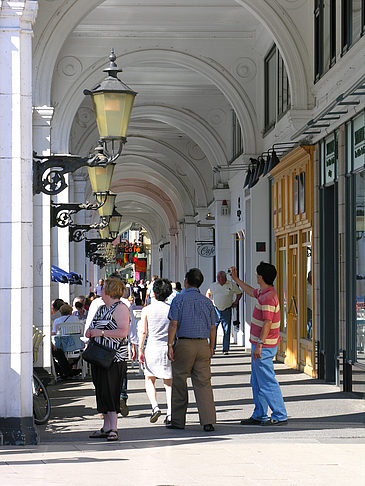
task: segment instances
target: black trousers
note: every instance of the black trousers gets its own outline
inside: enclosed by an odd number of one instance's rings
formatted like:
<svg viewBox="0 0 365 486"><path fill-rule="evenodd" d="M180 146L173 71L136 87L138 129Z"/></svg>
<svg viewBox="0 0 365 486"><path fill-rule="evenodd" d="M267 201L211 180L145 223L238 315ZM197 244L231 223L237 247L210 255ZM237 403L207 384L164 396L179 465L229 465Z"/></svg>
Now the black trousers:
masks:
<svg viewBox="0 0 365 486"><path fill-rule="evenodd" d="M54 359L56 371L57 375L58 374L63 378L69 377L72 376L72 367L70 363L68 361L63 350L55 348L52 347L52 355Z"/></svg>
<svg viewBox="0 0 365 486"><path fill-rule="evenodd" d="M95 388L97 407L98 412L102 413L115 412L120 413L120 398L122 387L122 375L126 376L127 365L127 361L122 361L118 362L113 362L110 368L107 369L93 365L91 365L91 370L92 378Z"/></svg>

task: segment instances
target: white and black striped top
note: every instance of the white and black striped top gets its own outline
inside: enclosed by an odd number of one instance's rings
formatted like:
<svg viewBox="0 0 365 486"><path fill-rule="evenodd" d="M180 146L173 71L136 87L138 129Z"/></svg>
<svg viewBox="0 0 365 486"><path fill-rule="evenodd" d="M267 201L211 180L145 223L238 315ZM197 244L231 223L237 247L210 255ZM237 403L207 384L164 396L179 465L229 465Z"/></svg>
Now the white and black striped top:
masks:
<svg viewBox="0 0 365 486"><path fill-rule="evenodd" d="M105 304L99 307L89 327L90 329L113 330L117 329L117 324L114 319L112 315L117 305L121 304L120 300L119 302L115 302L112 306L108 307ZM126 361L128 358L128 338L116 339L118 338L102 337L94 337L95 341L101 344L106 346L111 347L117 351L113 361L117 362L122 361Z"/></svg>

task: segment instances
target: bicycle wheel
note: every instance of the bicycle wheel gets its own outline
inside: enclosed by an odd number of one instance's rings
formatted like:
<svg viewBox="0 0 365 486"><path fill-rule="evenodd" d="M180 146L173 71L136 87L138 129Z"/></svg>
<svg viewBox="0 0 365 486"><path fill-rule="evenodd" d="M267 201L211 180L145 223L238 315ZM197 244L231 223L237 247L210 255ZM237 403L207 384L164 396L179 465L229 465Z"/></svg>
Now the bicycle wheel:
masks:
<svg viewBox="0 0 365 486"><path fill-rule="evenodd" d="M33 412L34 420L37 425L41 425L47 423L50 417L51 407L49 397L46 388L36 374L33 374Z"/></svg>

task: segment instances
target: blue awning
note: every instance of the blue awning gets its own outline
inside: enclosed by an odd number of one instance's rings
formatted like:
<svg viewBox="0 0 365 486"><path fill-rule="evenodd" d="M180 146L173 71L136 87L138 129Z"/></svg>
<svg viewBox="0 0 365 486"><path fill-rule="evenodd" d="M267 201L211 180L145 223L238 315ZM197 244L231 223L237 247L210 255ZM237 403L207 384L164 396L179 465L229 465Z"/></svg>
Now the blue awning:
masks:
<svg viewBox="0 0 365 486"><path fill-rule="evenodd" d="M67 272L52 264L51 269L51 279L52 281L62 283L66 283L78 285L82 285L82 277L80 274L73 272Z"/></svg>

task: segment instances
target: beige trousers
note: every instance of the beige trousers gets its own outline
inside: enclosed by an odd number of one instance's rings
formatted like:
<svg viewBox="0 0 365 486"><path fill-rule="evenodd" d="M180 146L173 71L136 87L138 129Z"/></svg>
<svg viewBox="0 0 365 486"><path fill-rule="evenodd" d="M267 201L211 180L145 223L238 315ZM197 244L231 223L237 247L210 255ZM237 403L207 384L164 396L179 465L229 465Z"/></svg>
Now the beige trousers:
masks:
<svg viewBox="0 0 365 486"><path fill-rule="evenodd" d="M191 376L192 383L198 409L201 425L212 424L216 423L216 414L212 389L211 384L211 379L210 358L211 360L210 348L207 340L199 339L179 339L174 348L174 360L172 364L172 372L173 376L172 387L172 413L171 420L173 425L184 428L185 424L186 414L188 403L188 397L187 378Z"/></svg>

